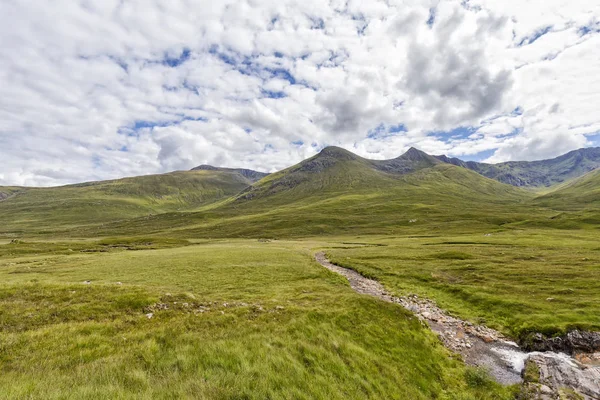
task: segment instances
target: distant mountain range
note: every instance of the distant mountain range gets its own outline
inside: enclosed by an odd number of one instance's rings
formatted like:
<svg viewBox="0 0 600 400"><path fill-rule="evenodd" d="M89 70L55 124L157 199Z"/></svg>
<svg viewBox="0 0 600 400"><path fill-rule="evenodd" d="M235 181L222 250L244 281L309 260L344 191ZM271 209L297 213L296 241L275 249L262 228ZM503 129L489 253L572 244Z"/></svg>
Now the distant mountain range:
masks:
<svg viewBox="0 0 600 400"><path fill-rule="evenodd" d="M553 159L534 161L514 161L495 164L480 163L470 161L466 162L456 158L450 158L446 156L435 156L438 160L472 170L485 176L510 185L522 187L547 187L576 178L600 167L600 147L583 149L575 150Z"/></svg>

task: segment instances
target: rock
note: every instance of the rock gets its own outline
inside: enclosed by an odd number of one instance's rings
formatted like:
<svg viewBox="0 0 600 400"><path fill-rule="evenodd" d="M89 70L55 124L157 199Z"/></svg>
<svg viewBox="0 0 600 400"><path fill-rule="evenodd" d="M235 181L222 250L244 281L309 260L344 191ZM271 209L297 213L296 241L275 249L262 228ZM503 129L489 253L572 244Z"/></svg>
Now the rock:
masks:
<svg viewBox="0 0 600 400"><path fill-rule="evenodd" d="M551 392L557 392L564 387L569 388L581 395L594 399L600 398L600 368L594 368L586 367L578 363L565 354L555 353L534 353L529 356L528 360L536 364L539 369L539 382L549 388Z"/></svg>
<svg viewBox="0 0 600 400"><path fill-rule="evenodd" d="M523 347L529 351L538 351L543 352L547 351L564 352L570 354L579 352L590 353L600 350L600 332L589 332L574 330L563 336L549 338L539 333L532 334L524 340Z"/></svg>
<svg viewBox="0 0 600 400"><path fill-rule="evenodd" d="M592 360L589 354L583 353L581 353L574 356L575 359L584 364L589 364L593 361Z"/></svg>
<svg viewBox="0 0 600 400"><path fill-rule="evenodd" d="M118 286L122 285L122 282L116 282L116 285L120 285Z"/></svg>
<svg viewBox="0 0 600 400"><path fill-rule="evenodd" d="M485 343L491 343L495 341L495 338L493 336L489 335L482 335L481 338Z"/></svg>
<svg viewBox="0 0 600 400"><path fill-rule="evenodd" d="M591 353L600 350L600 332L587 332L575 330L570 332L566 336L566 340L572 351L579 351Z"/></svg>
<svg viewBox="0 0 600 400"><path fill-rule="evenodd" d="M554 301L555 299L556 298L549 297L545 299L547 300L545 301Z"/></svg>
<svg viewBox="0 0 600 400"><path fill-rule="evenodd" d="M554 394L553 390L549 387L545 385L539 385L539 387L541 394L550 395L550 396Z"/></svg>
<svg viewBox="0 0 600 400"><path fill-rule="evenodd" d="M149 319L151 319L153 317L153 313L147 313L145 316Z"/></svg>
<svg viewBox="0 0 600 400"><path fill-rule="evenodd" d="M432 316L430 312L424 312L420 315L424 318L427 319L431 319L431 315Z"/></svg>
<svg viewBox="0 0 600 400"><path fill-rule="evenodd" d="M83 284L90 285L91 283L91 281L87 280L83 282Z"/></svg>

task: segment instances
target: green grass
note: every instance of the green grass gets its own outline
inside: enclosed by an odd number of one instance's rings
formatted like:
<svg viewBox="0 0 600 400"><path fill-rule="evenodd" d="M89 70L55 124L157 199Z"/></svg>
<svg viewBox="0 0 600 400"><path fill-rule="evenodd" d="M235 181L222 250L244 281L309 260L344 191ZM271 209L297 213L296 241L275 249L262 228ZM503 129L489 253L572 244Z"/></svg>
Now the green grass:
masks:
<svg viewBox="0 0 600 400"><path fill-rule="evenodd" d="M428 235L432 237L393 238L387 237L360 239L366 242L383 244L387 246L332 249L328 251L335 262L376 278L399 295L414 293L434 299L443 307L460 316L501 330L515 338L524 338L531 332L541 332L549 335L560 334L573 329L600 330L600 298L600 247L595 233L586 231L529 230L501 232L490 235Z"/></svg>
<svg viewBox="0 0 600 400"><path fill-rule="evenodd" d="M402 308L354 293L343 279L316 264L309 249L317 243L260 243L256 241L209 242L185 247L138 251L115 250L105 253L58 254L46 251L36 255L4 255L0 257L0 398L219 398L228 399L303 398L494 399L511 398L513 388L501 388L479 372L471 371L450 357L434 336ZM154 312L150 320L144 314Z"/></svg>
<svg viewBox="0 0 600 400"><path fill-rule="evenodd" d="M197 209L236 194L252 183L240 174L234 172L212 171L187 171L158 175L152 175L109 181L95 182L51 188L0 188L0 213L1 217L0 234L12 235L35 234L60 231L65 232L75 229L98 227L108 222L125 220L142 216L146 218L154 214L172 211Z"/></svg>

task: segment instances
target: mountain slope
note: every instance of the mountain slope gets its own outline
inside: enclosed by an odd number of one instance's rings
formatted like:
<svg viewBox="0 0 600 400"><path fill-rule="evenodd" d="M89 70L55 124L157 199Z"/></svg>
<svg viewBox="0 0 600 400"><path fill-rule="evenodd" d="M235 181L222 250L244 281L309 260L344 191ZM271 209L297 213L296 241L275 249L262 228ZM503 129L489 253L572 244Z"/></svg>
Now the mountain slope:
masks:
<svg viewBox="0 0 600 400"><path fill-rule="evenodd" d="M413 148L403 155L395 159L387 160L371 160L363 158L342 148L332 146L324 149L318 154L291 167L270 175L248 188L238 197L237 202L241 202L253 199L255 202L263 198L267 198L270 205L277 204L283 204L314 196L319 197L328 196L333 193L369 191L388 188L397 184L399 176L441 164L438 160Z"/></svg>
<svg viewBox="0 0 600 400"><path fill-rule="evenodd" d="M535 199L535 204L548 207L559 210L579 210L589 208L600 209L600 169L591 172L581 177L560 186L555 190L549 193Z"/></svg>
<svg viewBox="0 0 600 400"><path fill-rule="evenodd" d="M48 188L0 188L1 197L5 199L0 202L0 232L25 232L35 230L75 227L87 224L97 225L112 221L138 217L150 214L179 210L192 210L215 202L238 193L253 182L237 172L212 171L189 171L157 175L153 175Z"/></svg>
<svg viewBox="0 0 600 400"><path fill-rule="evenodd" d="M251 182L255 182L270 174L261 172L248 169L238 168L230 168L216 167L208 165L200 165L200 166L193 168L192 171L215 171L236 173L240 174Z"/></svg>
<svg viewBox="0 0 600 400"><path fill-rule="evenodd" d="M446 156L434 156L438 160L472 170L492 179L515 186L524 187L547 187L576 178L600 167L600 148L585 148L573 151L553 159L527 162L528 161L519 161L490 164L474 162L466 162L456 158L450 158Z"/></svg>

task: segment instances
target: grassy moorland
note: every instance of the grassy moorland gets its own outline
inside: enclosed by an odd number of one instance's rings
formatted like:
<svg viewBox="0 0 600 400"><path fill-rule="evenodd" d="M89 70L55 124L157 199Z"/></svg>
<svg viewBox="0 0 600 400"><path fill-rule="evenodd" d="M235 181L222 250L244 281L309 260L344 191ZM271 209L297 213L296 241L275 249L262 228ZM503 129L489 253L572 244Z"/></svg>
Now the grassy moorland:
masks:
<svg viewBox="0 0 600 400"><path fill-rule="evenodd" d="M332 248L328 252L334 262L357 270L382 282L393 291L399 294L415 293L435 300L443 307L464 318L496 328L515 338L525 339L530 332L542 332L548 335L560 334L573 329L600 330L600 245L597 232L582 230L530 230L501 231L493 234L459 235L433 233L424 236L365 238L355 239L369 245L359 248Z"/></svg>
<svg viewBox="0 0 600 400"><path fill-rule="evenodd" d="M342 278L319 267L308 249L320 244L232 240L224 242L214 241L164 249L128 251L119 246L96 252L104 243L67 243L72 251L53 251L62 244L18 243L0 245L0 398L227 398L234 399L294 398L511 399L511 388L502 388L477 371L468 369L452 357L420 323L399 307L355 294ZM29 253L37 245L37 254Z"/></svg>

